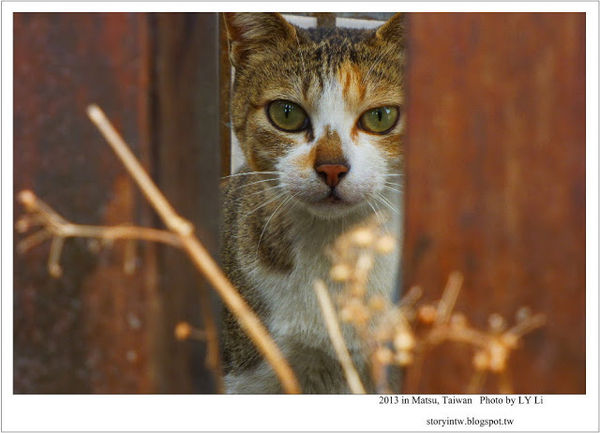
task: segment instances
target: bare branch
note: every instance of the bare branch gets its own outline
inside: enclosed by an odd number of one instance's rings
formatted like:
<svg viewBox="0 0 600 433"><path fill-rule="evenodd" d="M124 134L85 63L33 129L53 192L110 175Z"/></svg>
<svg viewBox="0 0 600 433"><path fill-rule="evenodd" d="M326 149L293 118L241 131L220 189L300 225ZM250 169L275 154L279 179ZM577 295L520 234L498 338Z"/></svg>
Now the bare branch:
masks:
<svg viewBox="0 0 600 433"><path fill-rule="evenodd" d="M327 292L327 288L322 280L316 280L314 284L314 289L318 299L323 315L328 332L339 361L344 371L348 385L354 394L364 394L365 390L362 384L359 376L353 364L345 343L341 330L337 321L335 310Z"/></svg>
<svg viewBox="0 0 600 433"><path fill-rule="evenodd" d="M95 105L90 105L87 111L90 118L99 129L156 211L170 230L176 233L183 248L188 254L195 266L202 272L222 298L225 304L236 317L245 331L275 371L285 391L289 393L300 393L300 387L292 370L267 330L227 278L219 267L193 233L193 225L178 215L167 200L156 186L100 108Z"/></svg>

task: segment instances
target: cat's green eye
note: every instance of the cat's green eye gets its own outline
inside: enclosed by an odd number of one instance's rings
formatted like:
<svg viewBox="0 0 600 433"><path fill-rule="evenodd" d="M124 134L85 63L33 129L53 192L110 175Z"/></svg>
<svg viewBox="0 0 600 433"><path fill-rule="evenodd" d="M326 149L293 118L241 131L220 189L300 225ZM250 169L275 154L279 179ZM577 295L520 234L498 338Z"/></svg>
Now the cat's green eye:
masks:
<svg viewBox="0 0 600 433"><path fill-rule="evenodd" d="M362 114L359 120L359 127L364 130L370 132L381 134L385 133L392 129L397 123L399 112L398 108L393 106L384 106L371 109Z"/></svg>
<svg viewBox="0 0 600 433"><path fill-rule="evenodd" d="M272 123L279 129L289 132L295 132L303 130L308 126L309 122L307 114L298 104L284 100L275 100L270 103L267 108L267 114Z"/></svg>

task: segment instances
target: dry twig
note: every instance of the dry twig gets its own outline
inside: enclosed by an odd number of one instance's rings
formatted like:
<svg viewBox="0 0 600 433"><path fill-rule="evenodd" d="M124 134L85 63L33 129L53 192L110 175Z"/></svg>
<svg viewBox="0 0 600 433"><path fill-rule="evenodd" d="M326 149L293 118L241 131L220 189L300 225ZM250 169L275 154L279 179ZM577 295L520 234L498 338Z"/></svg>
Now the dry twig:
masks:
<svg viewBox="0 0 600 433"><path fill-rule="evenodd" d="M317 280L314 284L314 289L320 305L328 332L339 361L344 371L348 385L354 394L364 394L365 390L362 384L359 376L354 366L344 340L341 330L337 321L335 310L327 292L327 288L322 280Z"/></svg>
<svg viewBox="0 0 600 433"><path fill-rule="evenodd" d="M26 229L28 225L41 224L43 228L20 243L20 250L24 251L52 237L52 243L49 261L50 272L55 276L61 274L58 262L63 242L66 237L80 236L107 239L142 239L166 243L184 249L196 267L209 281L221 297L227 307L236 317L245 331L274 370L280 381L285 392L292 393L300 393L300 388L294 373L264 326L226 277L220 268L194 234L192 224L178 215L135 157L127 145L98 106L90 105L87 111L92 122L96 125L151 204L160 216L169 231L137 227L105 227L76 225L67 221L29 191L25 191L20 194L21 201L32 215L17 224L17 228ZM215 339L211 338L214 346Z"/></svg>
<svg viewBox="0 0 600 433"><path fill-rule="evenodd" d="M470 325L463 314L453 312L463 283L463 275L458 272L451 273L441 298L437 303L415 306L422 292L418 287L411 288L396 306L383 298L368 285L368 275L375 260L375 254L388 254L395 248L395 241L382 231L380 224L372 221L345 234L336 241L330 252L333 264L330 273L332 279L343 284L344 288L338 299L341 320L352 324L370 354L374 382L382 389L389 389L389 384L381 384L380 380L385 380L384 370L389 364L410 369L412 382L408 387L416 390L424 358L431 349L445 341L465 343L474 349L472 361L474 372L466 392L479 392L489 372L499 376L500 392L511 392L508 358L518 346L521 338L527 333L543 325L546 320L542 314L531 315L528 309L519 309L516 325L508 329L503 318L497 314L490 315L490 330L479 330ZM416 321L426 328L418 332L413 329Z"/></svg>
<svg viewBox="0 0 600 433"><path fill-rule="evenodd" d="M196 267L202 272L222 298L226 306L236 317L247 334L273 368L286 392L293 393L300 393L300 387L291 368L264 326L230 282L220 268L194 234L192 224L178 215L154 183L105 115L97 105L90 105L88 109L88 115L99 129L159 215L167 227L177 235L182 246Z"/></svg>

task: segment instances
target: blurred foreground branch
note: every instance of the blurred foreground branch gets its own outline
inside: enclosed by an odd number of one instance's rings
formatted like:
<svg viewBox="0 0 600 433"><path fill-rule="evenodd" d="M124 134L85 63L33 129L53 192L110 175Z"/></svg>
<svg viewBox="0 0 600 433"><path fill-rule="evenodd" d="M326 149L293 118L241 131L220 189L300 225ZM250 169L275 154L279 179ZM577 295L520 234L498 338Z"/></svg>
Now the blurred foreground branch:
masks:
<svg viewBox="0 0 600 433"><path fill-rule="evenodd" d="M261 353L273 368L279 379L285 392L292 393L300 393L300 388L293 372L267 330L227 278L223 272L194 234L193 225L177 214L162 193L154 183L100 108L92 104L87 111L92 122L96 125L167 227L168 231L129 226L113 227L89 226L72 224L59 215L30 191L22 191L18 197L30 214L17 223L17 230L21 226L22 232L34 225L42 225L41 230L23 240L18 246L19 251L24 251L48 239L52 239L49 261L49 269L52 276L59 276L61 272L59 260L65 238L79 236L106 239L139 239L162 242L179 247L186 251L195 266L208 280L221 297L227 307L236 317L245 331ZM212 342L214 356L216 340L214 336L206 340Z"/></svg>
<svg viewBox="0 0 600 433"><path fill-rule="evenodd" d="M397 304L392 303L369 282L369 277L378 255L390 254L397 247L396 242L377 221L372 220L349 231L337 239L328 253L333 263L329 273L332 280L342 284L343 288L336 299L341 320L355 329L371 361L371 373L379 393L400 391L391 387L386 374L386 367L393 366L404 368L411 372L409 376L410 381L405 388L416 389L419 381L423 360L432 349L444 342L465 343L472 352L473 375L464 392L480 393L488 373L499 375L500 393L513 393L508 370L508 360L512 352L517 349L524 335L542 326L546 322L543 314L533 314L525 306L517 310L515 326L508 327L504 318L497 314L489 315L488 330L481 330L474 327L464 314L455 312L455 307L463 282L463 274L455 271L450 274L440 300L435 303L416 305L423 291L417 286L410 289Z"/></svg>

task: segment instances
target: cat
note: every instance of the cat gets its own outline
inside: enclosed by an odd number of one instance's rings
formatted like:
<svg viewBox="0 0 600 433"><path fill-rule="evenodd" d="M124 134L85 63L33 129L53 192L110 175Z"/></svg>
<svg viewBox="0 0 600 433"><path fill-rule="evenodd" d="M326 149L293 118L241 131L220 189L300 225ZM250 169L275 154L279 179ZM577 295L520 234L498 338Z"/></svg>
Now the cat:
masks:
<svg viewBox="0 0 600 433"><path fill-rule="evenodd" d="M399 184L402 174L404 28L402 14L396 14L376 30L333 28L301 29L289 23L278 13L224 13L230 60L235 69L231 105L232 129L239 140L247 165L225 180L223 197L222 262L227 275L267 327L294 371L304 393L348 393L349 389L327 333L313 288L314 279L321 278L333 289L338 286L327 278L330 266L325 250L342 232L376 214L390 213L386 228L400 240L401 214ZM258 352L230 313L225 311L223 326L223 353L226 393L280 393L281 388L273 371ZM371 278L373 290L389 295L395 283L399 259L398 253L379 260ZM367 389L372 391L368 362L356 337L348 326L344 326L344 334L355 365Z"/></svg>

